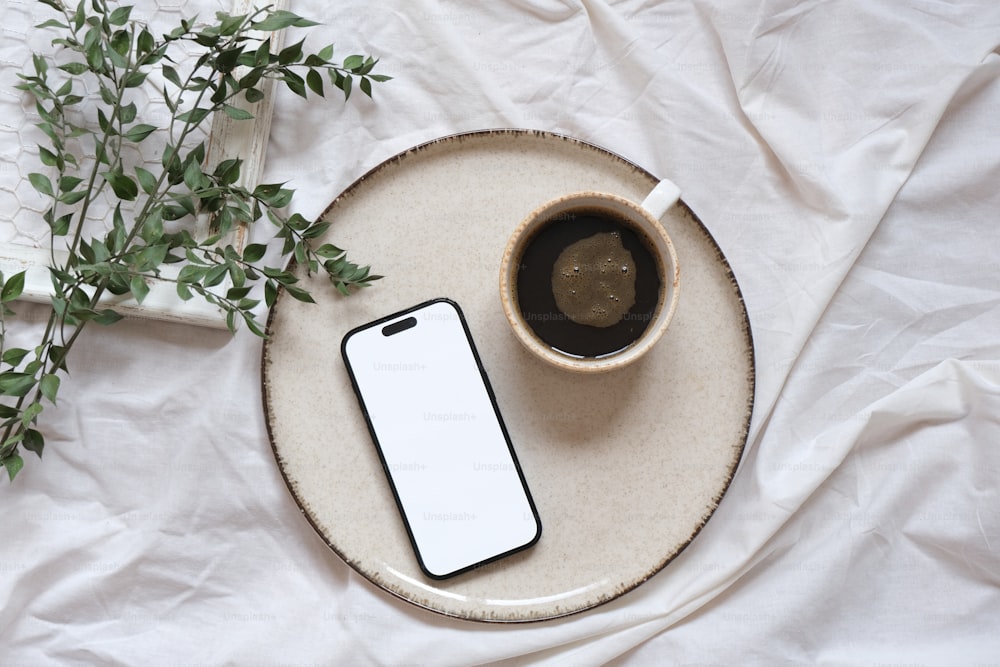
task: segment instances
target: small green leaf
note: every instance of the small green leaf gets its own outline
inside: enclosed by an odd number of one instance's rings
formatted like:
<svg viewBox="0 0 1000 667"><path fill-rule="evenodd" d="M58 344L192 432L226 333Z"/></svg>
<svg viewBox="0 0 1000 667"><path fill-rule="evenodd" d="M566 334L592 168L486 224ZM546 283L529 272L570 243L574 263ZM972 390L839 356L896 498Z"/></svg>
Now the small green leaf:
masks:
<svg viewBox="0 0 1000 667"><path fill-rule="evenodd" d="M351 55L346 58L343 62L343 67L346 69L354 71L354 70L359 69L364 65L364 57L360 55Z"/></svg>
<svg viewBox="0 0 1000 667"><path fill-rule="evenodd" d="M303 98L307 98L305 83L304 79L297 74L289 70L283 72L282 79L289 90Z"/></svg>
<svg viewBox="0 0 1000 667"><path fill-rule="evenodd" d="M220 20L219 31L222 36L232 36L236 34L246 17L246 15L241 15L231 16L222 12L218 12L216 17Z"/></svg>
<svg viewBox="0 0 1000 667"><path fill-rule="evenodd" d="M189 123L195 126L199 124L211 113L211 109L202 107L196 107L198 108L191 109L178 115L177 120L181 122Z"/></svg>
<svg viewBox="0 0 1000 667"><path fill-rule="evenodd" d="M141 275L132 276L130 283L130 289L132 294L138 303L141 304L151 289Z"/></svg>
<svg viewBox="0 0 1000 667"><path fill-rule="evenodd" d="M207 270L205 267L191 264L188 264L182 268L178 275L177 279L179 284L194 283L200 282L205 277Z"/></svg>
<svg viewBox="0 0 1000 667"><path fill-rule="evenodd" d="M226 264L232 282L234 287L241 288L245 285L246 279L246 273L235 261L230 261Z"/></svg>
<svg viewBox="0 0 1000 667"><path fill-rule="evenodd" d="M346 251L331 244L327 243L314 250L315 254L326 259L334 259L344 255Z"/></svg>
<svg viewBox="0 0 1000 667"><path fill-rule="evenodd" d="M253 196L266 202L271 197L278 193L282 184L278 183L273 184L261 184L255 187L253 192Z"/></svg>
<svg viewBox="0 0 1000 667"><path fill-rule="evenodd" d="M270 63L270 55L271 40L268 36L260 45L254 54L254 60L252 64L255 68L240 82L241 86L252 85L258 80L262 74L262 68ZM244 82L250 77L256 77L248 84Z"/></svg>
<svg viewBox="0 0 1000 667"><path fill-rule="evenodd" d="M137 39L137 51L139 55L143 55L152 52L155 46L155 41L153 36L147 28L143 27Z"/></svg>
<svg viewBox="0 0 1000 667"><path fill-rule="evenodd" d="M78 4L73 18L74 20L74 27L78 32L82 27L86 19L85 8L85 3L81 0ZM54 4L57 10L61 12L66 10L64 8L55 3Z"/></svg>
<svg viewBox="0 0 1000 667"><path fill-rule="evenodd" d="M184 161L194 160L201 164L204 162L207 146L206 148L206 142L202 141L190 151Z"/></svg>
<svg viewBox="0 0 1000 667"><path fill-rule="evenodd" d="M159 267L164 261L169 250L169 244L159 244L144 247L138 254L134 266L136 270L142 273L153 271Z"/></svg>
<svg viewBox="0 0 1000 667"><path fill-rule="evenodd" d="M231 72L236 66L243 53L243 47L237 47L222 52L216 59L216 66L219 71L225 73Z"/></svg>
<svg viewBox="0 0 1000 667"><path fill-rule="evenodd" d="M364 60L363 66L357 70L357 74L366 75L374 68L378 61L369 56Z"/></svg>
<svg viewBox="0 0 1000 667"><path fill-rule="evenodd" d="M250 331L255 335L261 338L267 338L267 334L263 331L253 315L253 313L246 310L241 311L244 321Z"/></svg>
<svg viewBox="0 0 1000 667"><path fill-rule="evenodd" d="M297 300L308 303L315 303L313 297L304 289L291 285L285 284L284 288L291 296Z"/></svg>
<svg viewBox="0 0 1000 667"><path fill-rule="evenodd" d="M113 25L122 26L129 20L130 14L133 8L132 6L124 6L114 9L107 20Z"/></svg>
<svg viewBox="0 0 1000 667"><path fill-rule="evenodd" d="M307 27L314 26L319 24L313 21L305 19L287 10L277 10L272 13L263 20L255 22L251 22L251 29L267 32L279 30L289 27Z"/></svg>
<svg viewBox="0 0 1000 667"><path fill-rule="evenodd" d="M66 192L71 191L76 188L79 184L83 182L83 179L75 176L64 176L59 179L59 188L61 192Z"/></svg>
<svg viewBox="0 0 1000 667"><path fill-rule="evenodd" d="M61 141L60 137L50 123L47 122L37 123L36 127L40 129L44 133L51 139L55 142Z"/></svg>
<svg viewBox="0 0 1000 667"><path fill-rule="evenodd" d="M221 161L216 167L213 174L220 184L227 185L231 185L239 179L243 160L236 158Z"/></svg>
<svg viewBox="0 0 1000 667"><path fill-rule="evenodd" d="M96 314L91 320L101 325L107 326L115 323L123 319L123 316L115 311L110 309L105 309L96 313Z"/></svg>
<svg viewBox="0 0 1000 667"><path fill-rule="evenodd" d="M99 41L95 41L95 42L86 47L85 54L88 66L92 71L99 72L104 70L104 65L103 52Z"/></svg>
<svg viewBox="0 0 1000 667"><path fill-rule="evenodd" d="M33 452L41 459L45 443L43 435L38 431L34 429L26 429L24 432L24 438L22 442L23 446L28 450Z"/></svg>
<svg viewBox="0 0 1000 667"><path fill-rule="evenodd" d="M131 201L137 198L138 192L138 186L135 180L122 172L120 168L107 172L103 172L101 175L111 186L116 196L125 201Z"/></svg>
<svg viewBox="0 0 1000 667"><path fill-rule="evenodd" d="M302 40L281 50L278 55L278 62L282 65L288 65L298 62L302 56L302 47L305 40Z"/></svg>
<svg viewBox="0 0 1000 667"><path fill-rule="evenodd" d="M162 209L162 216L164 220L178 220L184 217L188 214L186 209L184 207L172 205L165 205Z"/></svg>
<svg viewBox="0 0 1000 667"><path fill-rule="evenodd" d="M207 262L202 258L197 255L191 248L191 245L185 245L185 259L191 264L201 266L208 266Z"/></svg>
<svg viewBox="0 0 1000 667"><path fill-rule="evenodd" d="M143 221L140 233L141 238L148 244L154 244L158 242L162 239L164 231L162 213L162 208L157 207L150 212Z"/></svg>
<svg viewBox="0 0 1000 667"><path fill-rule="evenodd" d="M123 124L127 124L132 123L135 119L137 115L137 105L133 102L129 103L129 104L121 106L119 110L119 118Z"/></svg>
<svg viewBox="0 0 1000 667"><path fill-rule="evenodd" d="M234 287L229 289L226 294L226 298L233 301L237 301L242 299L248 295L252 288L247 286L243 286L241 287Z"/></svg>
<svg viewBox="0 0 1000 667"><path fill-rule="evenodd" d="M76 62L69 62L59 66L59 69L73 75L81 75L89 69L84 63Z"/></svg>
<svg viewBox="0 0 1000 667"><path fill-rule="evenodd" d="M306 82L309 88L315 93L320 96L325 96L323 80L322 76L316 69L310 69L306 76Z"/></svg>
<svg viewBox="0 0 1000 667"><path fill-rule="evenodd" d="M39 146L39 154L41 162L45 165L51 167L58 167L60 160L54 153L43 147Z"/></svg>
<svg viewBox="0 0 1000 667"><path fill-rule="evenodd" d="M44 77L48 69L48 64L44 57L34 53L32 57L35 70L38 75L44 79Z"/></svg>
<svg viewBox="0 0 1000 667"><path fill-rule="evenodd" d="M56 398L60 384L60 378L54 374L44 374L40 381L40 389L44 397L54 404L56 403Z"/></svg>
<svg viewBox="0 0 1000 667"><path fill-rule="evenodd" d="M274 282L269 279L265 284L265 305L269 308L273 307L277 297L277 288Z"/></svg>
<svg viewBox="0 0 1000 667"><path fill-rule="evenodd" d="M344 93L345 96L345 100L349 99L350 95L352 91L352 85L353 81L352 77L348 76L342 76L340 80L339 86Z"/></svg>
<svg viewBox="0 0 1000 667"><path fill-rule="evenodd" d="M193 191L197 190L201 187L205 177L201 170L199 163L194 160L190 160L185 168L183 178L185 185ZM179 201L182 205L184 203Z"/></svg>
<svg viewBox="0 0 1000 667"><path fill-rule="evenodd" d="M254 243L246 246L243 252L243 261L251 264L261 260L266 252L266 245L258 243Z"/></svg>
<svg viewBox="0 0 1000 667"><path fill-rule="evenodd" d="M327 231L331 224L328 222L317 222L309 227L302 233L302 237L306 239L313 239L319 237Z"/></svg>
<svg viewBox="0 0 1000 667"><path fill-rule="evenodd" d="M228 273L228 267L224 264L220 264L209 269L205 274L203 283L205 287L212 287L222 283Z"/></svg>
<svg viewBox="0 0 1000 667"><path fill-rule="evenodd" d="M231 118L235 120L249 120L254 118L253 114L245 110L228 104L224 104L223 107L224 112Z"/></svg>
<svg viewBox="0 0 1000 667"><path fill-rule="evenodd" d="M301 232L309 228L312 223L306 218L299 213L295 213L287 219L287 225L293 229Z"/></svg>
<svg viewBox="0 0 1000 667"><path fill-rule="evenodd" d="M129 33L125 30L118 30L111 36L110 45L112 50L119 55L124 57L128 54L131 47L131 38ZM127 62L123 64L127 67Z"/></svg>
<svg viewBox="0 0 1000 667"><path fill-rule="evenodd" d="M165 147L161 159L161 163L167 170L171 178L170 183L175 184L181 180L182 168L179 156L175 147L168 143Z"/></svg>
<svg viewBox="0 0 1000 667"><path fill-rule="evenodd" d="M252 103L256 103L260 101L264 98L264 93L260 90L256 88L250 87L245 90L245 97L248 102Z"/></svg>
<svg viewBox="0 0 1000 667"><path fill-rule="evenodd" d="M156 189L156 177L149 171L141 167L136 167L135 170L138 181L143 190L147 194L153 194Z"/></svg>
<svg viewBox="0 0 1000 667"><path fill-rule="evenodd" d="M280 189L277 193L270 197L266 200L269 206L276 208L283 208L289 205L294 195L294 190L288 189Z"/></svg>
<svg viewBox="0 0 1000 667"><path fill-rule="evenodd" d="M15 368L20 364L23 359L29 352L28 350L20 348L9 348L3 352L2 359L3 363L8 364L11 368ZM1 418L4 415L0 415Z"/></svg>
<svg viewBox="0 0 1000 667"><path fill-rule="evenodd" d="M105 235L106 244L109 250L112 254L124 250L127 242L128 234L125 227L124 217L121 212L121 203L116 205L113 214L113 224L112 229Z"/></svg>
<svg viewBox="0 0 1000 667"><path fill-rule="evenodd" d="M98 119L98 125L101 131L111 134L114 134L113 128L111 127L111 123L107 115L104 110L99 108L97 111Z"/></svg>
<svg viewBox="0 0 1000 667"><path fill-rule="evenodd" d="M216 86L214 92L211 96L210 100L214 105L218 105L228 98L229 93L228 90L228 83L223 76Z"/></svg>
<svg viewBox="0 0 1000 667"><path fill-rule="evenodd" d="M86 263L94 263L98 261L95 256L92 246L87 241L81 240L79 247L79 253ZM73 296L75 297L77 290L74 290Z"/></svg>
<svg viewBox="0 0 1000 667"><path fill-rule="evenodd" d="M141 86L145 81L148 75L144 72L138 71L132 71L125 79L123 84L125 88L135 88Z"/></svg>
<svg viewBox="0 0 1000 667"><path fill-rule="evenodd" d="M38 29L43 29L53 27L57 28L68 29L69 26L61 22L54 19L50 19L34 27Z"/></svg>
<svg viewBox="0 0 1000 667"><path fill-rule="evenodd" d="M22 294L25 282L25 270L13 275L4 282L0 295L0 302L5 303L15 300Z"/></svg>
<svg viewBox="0 0 1000 667"><path fill-rule="evenodd" d="M54 236L64 236L68 234L72 218L72 213L67 213L53 221L51 225L51 231Z"/></svg>
<svg viewBox="0 0 1000 667"><path fill-rule="evenodd" d="M116 97L113 89L105 85L101 84L99 87L99 91L102 101L109 106L113 107L118 105L119 101Z"/></svg>
<svg viewBox="0 0 1000 667"><path fill-rule="evenodd" d="M57 114L54 109L51 110L46 108L40 101L36 101L36 111L43 120L52 123L57 122ZM38 95L48 95L47 91L42 90L37 92Z"/></svg>
<svg viewBox="0 0 1000 667"><path fill-rule="evenodd" d="M64 318L66 315L68 307L67 301L63 298L55 296L52 296L50 300L54 311L60 318ZM60 279L53 275L53 281L57 286Z"/></svg>
<svg viewBox="0 0 1000 667"><path fill-rule="evenodd" d="M88 194L86 190L79 190L81 191L68 192L58 197L58 201L68 205L72 205L84 199Z"/></svg>
<svg viewBox="0 0 1000 667"><path fill-rule="evenodd" d="M21 416L21 423L25 428L32 424L43 411L43 407L40 402L34 401L25 408Z"/></svg>
<svg viewBox="0 0 1000 667"><path fill-rule="evenodd" d="M8 456L1 461L0 462L6 468L10 481L12 482L18 473L23 467L24 463L22 457L15 453Z"/></svg>
<svg viewBox="0 0 1000 667"><path fill-rule="evenodd" d="M163 77L180 89L182 87L182 83L176 69L171 66L164 64L162 68Z"/></svg>
<svg viewBox="0 0 1000 667"><path fill-rule="evenodd" d="M0 374L0 394L18 397L26 395L35 385L36 381L34 375L28 373L8 372Z"/></svg>
<svg viewBox="0 0 1000 667"><path fill-rule="evenodd" d="M127 130L124 134L124 137L130 141L138 143L142 141L151 134L158 129L156 126L147 124L140 124L135 125Z"/></svg>
<svg viewBox="0 0 1000 667"><path fill-rule="evenodd" d="M53 186L50 180L46 175L38 173L29 173L29 180L34 189L42 194L50 196L54 196Z"/></svg>

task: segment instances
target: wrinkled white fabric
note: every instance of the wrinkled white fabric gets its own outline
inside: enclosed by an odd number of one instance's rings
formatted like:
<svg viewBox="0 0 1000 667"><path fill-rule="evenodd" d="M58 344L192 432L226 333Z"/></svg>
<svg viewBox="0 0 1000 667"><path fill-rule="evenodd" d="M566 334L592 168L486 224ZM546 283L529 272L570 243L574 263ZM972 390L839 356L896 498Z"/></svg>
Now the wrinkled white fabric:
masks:
<svg viewBox="0 0 1000 667"><path fill-rule="evenodd" d="M326 24L308 33L314 49L335 40L339 53L372 52L395 80L375 88L375 99L305 101L283 92L277 100L265 178L297 188L296 209L311 218L368 168L416 144L456 132L497 127L535 128L571 135L603 146L674 182L727 254L745 296L756 347L757 398L749 445L732 487L708 525L678 559L638 589L595 610L553 622L501 627L446 619L394 599L358 576L319 541L286 491L268 445L259 389L260 342L244 331L236 335L136 321L87 332L47 421L45 462L31 460L13 485L1 483L0 664L308 665L663 664L986 665L1000 660L1000 232L995 222L1000 205L1000 7L997 3L773 1L525 0L479 5L431 0L335 3L293 0L292 9ZM351 247L353 259L378 265L377 255ZM29 342L41 323L10 333Z"/></svg>

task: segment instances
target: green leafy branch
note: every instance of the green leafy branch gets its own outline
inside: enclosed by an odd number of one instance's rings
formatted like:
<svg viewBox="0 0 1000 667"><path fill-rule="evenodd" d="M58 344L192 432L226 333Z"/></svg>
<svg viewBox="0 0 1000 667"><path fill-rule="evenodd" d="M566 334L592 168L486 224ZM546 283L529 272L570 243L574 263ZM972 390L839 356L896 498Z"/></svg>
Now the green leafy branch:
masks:
<svg viewBox="0 0 1000 667"><path fill-rule="evenodd" d="M52 309L39 344L31 349L6 346L10 304L23 294L25 273L0 278L0 459L11 481L23 467L22 448L41 457L45 443L38 421L45 404L55 404L71 347L88 323L113 324L122 315L102 304L107 295L130 296L141 305L154 281L173 285L179 300L201 298L223 310L231 331L242 321L255 335L266 335L254 314L260 303L254 288L261 284L266 307L272 306L280 290L309 303L313 297L283 265L291 257L312 274L326 274L335 289L347 295L381 277L349 261L344 250L328 243L317 244L329 225L285 212L295 193L283 184L241 185L242 160L238 157L210 164L202 126L218 113L240 122L254 118L248 109L265 98L264 84L271 79L304 99L337 88L347 100L355 86L371 97L373 84L391 78L373 72L378 62L370 56L350 55L339 63L333 61L333 45L306 54L303 41L273 51L269 33L291 27L303 28L318 25L289 11L263 8L239 16L220 12L209 26L185 18L170 32L156 37L147 25L131 20L132 6L110 7L106 0L82 0L72 8L57 0L38 0L59 14L37 27L56 30L55 55L33 54L33 72L20 74L20 89L31 94L47 144L39 146L39 160L48 171L30 173L29 182L49 203L43 217L51 232ZM241 249L226 241L236 229L264 219L275 227L280 246L278 266L265 265L268 246L255 242ZM169 123L160 127L142 121L136 93L152 89L171 113ZM155 136L165 140L158 170L127 162L127 151ZM96 204L110 200L110 230L88 238L83 223ZM178 44L193 43L200 53L192 64L174 59ZM209 221L207 239L192 231L197 220ZM58 261L57 240L68 250L65 261ZM153 83L152 72L159 72L163 85Z"/></svg>

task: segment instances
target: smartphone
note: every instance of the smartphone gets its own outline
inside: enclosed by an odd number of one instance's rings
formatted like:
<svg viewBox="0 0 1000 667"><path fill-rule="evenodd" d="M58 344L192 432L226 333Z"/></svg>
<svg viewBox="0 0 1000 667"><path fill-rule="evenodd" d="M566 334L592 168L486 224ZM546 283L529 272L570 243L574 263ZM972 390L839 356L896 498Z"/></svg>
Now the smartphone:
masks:
<svg viewBox="0 0 1000 667"><path fill-rule="evenodd" d="M344 336L340 351L422 572L433 579L445 579L534 545L541 535L541 522L465 318L457 302L440 297L351 330Z"/></svg>

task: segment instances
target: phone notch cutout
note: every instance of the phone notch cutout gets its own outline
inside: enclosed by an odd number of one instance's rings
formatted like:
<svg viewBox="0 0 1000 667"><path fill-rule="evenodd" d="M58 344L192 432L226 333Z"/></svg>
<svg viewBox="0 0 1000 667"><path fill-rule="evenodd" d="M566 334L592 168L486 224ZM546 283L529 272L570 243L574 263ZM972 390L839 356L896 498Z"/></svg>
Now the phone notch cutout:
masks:
<svg viewBox="0 0 1000 667"><path fill-rule="evenodd" d="M417 323L416 317L411 316L382 327L382 335L388 337L414 327Z"/></svg>

